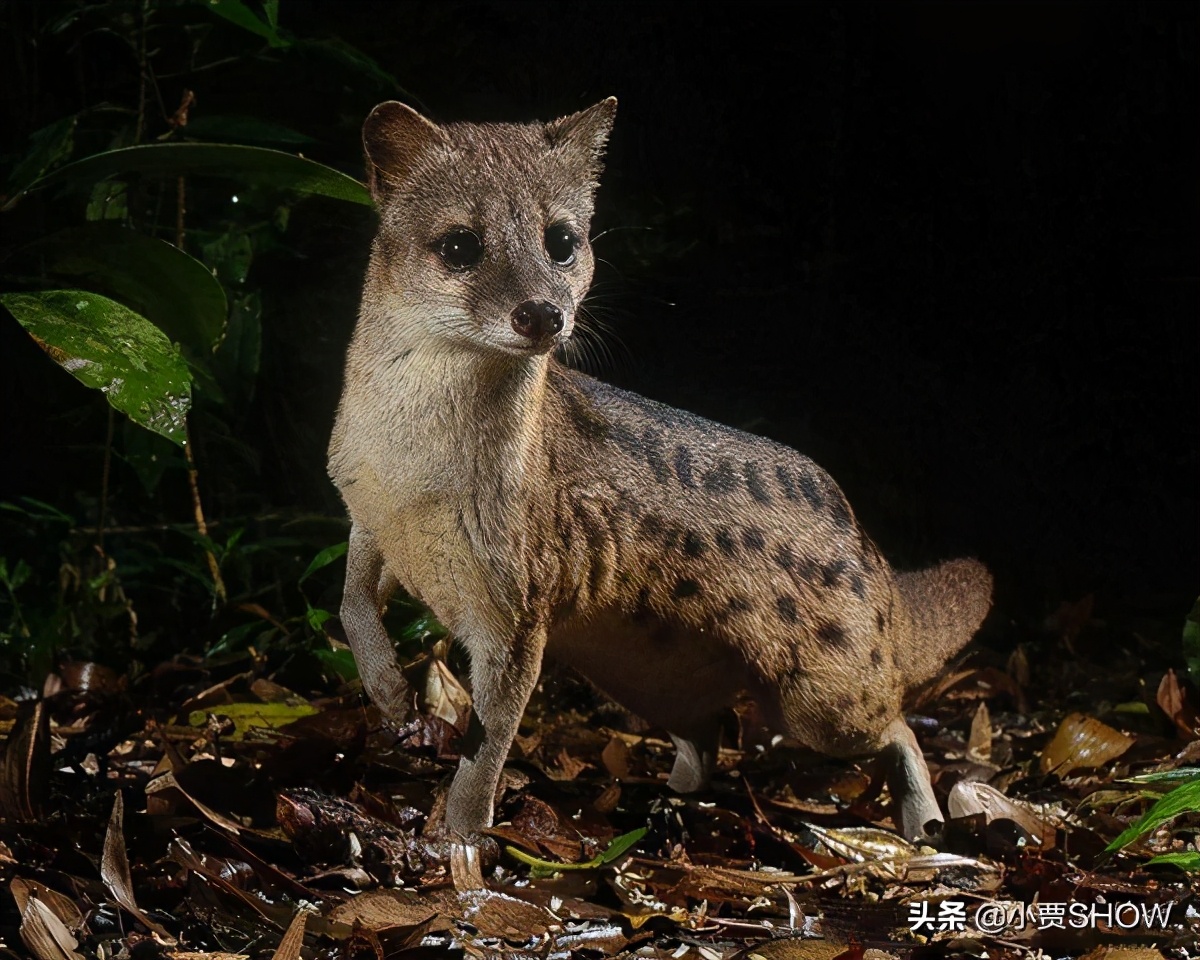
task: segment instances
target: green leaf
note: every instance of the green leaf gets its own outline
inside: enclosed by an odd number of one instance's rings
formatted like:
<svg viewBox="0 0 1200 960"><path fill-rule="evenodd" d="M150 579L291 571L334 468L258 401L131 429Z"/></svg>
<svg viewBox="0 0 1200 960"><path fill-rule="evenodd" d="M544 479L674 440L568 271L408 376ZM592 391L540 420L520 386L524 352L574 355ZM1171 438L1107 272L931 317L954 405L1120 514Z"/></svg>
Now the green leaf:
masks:
<svg viewBox="0 0 1200 960"><path fill-rule="evenodd" d="M147 493L153 494L166 471L173 468L186 469L186 461L181 451L158 435L138 428L131 421L126 421L123 441L119 455L134 470Z"/></svg>
<svg viewBox="0 0 1200 960"><path fill-rule="evenodd" d="M172 340L201 356L210 354L223 335L227 314L226 296L220 283L202 263L172 245L113 222L98 222L60 232L25 248L43 257L47 274L71 277L89 287L111 295L144 315Z"/></svg>
<svg viewBox="0 0 1200 960"><path fill-rule="evenodd" d="M199 143L158 143L121 148L89 156L60 168L33 183L24 192L71 180L93 181L133 173L155 174L160 176L203 175L225 178L308 194L315 194L370 206L371 199L365 186L353 178L330 167L290 153L255 146ZM18 194L5 205L6 210L20 198Z"/></svg>
<svg viewBox="0 0 1200 960"><path fill-rule="evenodd" d="M43 501L27 496L22 496L20 505L9 502L0 502L0 510L4 510L19 513L33 520L41 522L61 522L70 525L74 525L75 521L73 517L65 513L54 506Z"/></svg>
<svg viewBox="0 0 1200 960"><path fill-rule="evenodd" d="M32 570L23 559L18 559L11 574L8 571L6 558L0 557L0 580L11 593L23 585L27 580Z"/></svg>
<svg viewBox="0 0 1200 960"><path fill-rule="evenodd" d="M1200 686L1200 600L1198 598L1191 611L1186 618L1183 630L1183 655L1189 676L1194 684Z"/></svg>
<svg viewBox="0 0 1200 960"><path fill-rule="evenodd" d="M191 376L177 349L154 324L121 304L92 292L79 290L58 290L33 293L0 294L0 301L56 362L87 386L101 390L110 404L135 422L182 445L186 442L186 417L191 404Z"/></svg>
<svg viewBox="0 0 1200 960"><path fill-rule="evenodd" d="M1181 767L1171 770L1159 771L1141 774L1123 778L1118 782L1125 783L1154 783L1185 780L1200 777L1200 767Z"/></svg>
<svg viewBox="0 0 1200 960"><path fill-rule="evenodd" d="M1184 813L1200 811L1200 776L1176 788L1163 796L1137 821L1124 831L1105 848L1110 853L1124 848L1146 834Z"/></svg>
<svg viewBox="0 0 1200 960"><path fill-rule="evenodd" d="M207 658L214 659L240 649L260 634L270 629L268 624L259 620L254 620L234 627L227 631L222 636L205 654ZM199 580L207 586L211 586L211 582L197 575Z"/></svg>
<svg viewBox="0 0 1200 960"><path fill-rule="evenodd" d="M606 849L590 860L578 863L559 863L535 857L512 846L506 846L507 852L515 859L530 866L537 875L544 876L555 872L594 869L609 863L617 859L647 834L647 828L640 828L613 839Z"/></svg>
<svg viewBox="0 0 1200 960"><path fill-rule="evenodd" d="M303 584L310 575L334 562L346 554L348 549L348 541L344 541L325 548L318 552L298 580L297 585Z"/></svg>
<svg viewBox="0 0 1200 960"><path fill-rule="evenodd" d="M440 638L447 635L448 631L430 612L423 612L403 628L399 636L400 642L410 643L416 641L423 641L430 638Z"/></svg>
<svg viewBox="0 0 1200 960"><path fill-rule="evenodd" d="M1171 865L1188 872L1200 872L1200 852L1190 851L1164 854L1155 857L1146 862L1145 866Z"/></svg>
<svg viewBox="0 0 1200 960"><path fill-rule="evenodd" d="M334 616L330 611L324 609L308 606L306 613L306 620L311 629L316 633L321 634L324 624Z"/></svg>
<svg viewBox="0 0 1200 960"><path fill-rule="evenodd" d="M128 185L118 181L104 181L94 185L85 212L85 220L90 221L101 221L105 220L128 221Z"/></svg>
<svg viewBox="0 0 1200 960"><path fill-rule="evenodd" d="M205 261L217 276L230 285L241 285L247 279L254 255L254 246L250 236L247 232L235 228L217 235L214 239L205 241L200 246Z"/></svg>
<svg viewBox="0 0 1200 960"><path fill-rule="evenodd" d="M277 28L277 2L267 7L267 22L260 18L241 0L199 0L211 11L221 17L267 40L271 47L276 48L289 46L290 41L279 35Z"/></svg>
<svg viewBox="0 0 1200 960"><path fill-rule="evenodd" d="M263 144L269 143L301 146L317 142L313 138L283 125L245 116L229 115L203 115L190 120L182 132L189 138L212 141Z"/></svg>
<svg viewBox="0 0 1200 960"><path fill-rule="evenodd" d="M252 731L277 729L304 717L314 715L320 711L308 703L269 702L265 703L237 703L223 704L212 709L192 711L188 717L188 725L195 727L204 727L210 714L226 717L233 721L235 731L224 739L235 741L244 740Z"/></svg>
<svg viewBox="0 0 1200 960"><path fill-rule="evenodd" d="M350 74L354 74L370 82L378 91L400 96L409 101L419 101L400 86L395 76L387 72L373 59L350 44L336 37L324 39L298 39L293 45L293 50L303 54L328 61ZM320 65L325 70L329 69L329 63Z"/></svg>
<svg viewBox="0 0 1200 960"><path fill-rule="evenodd" d="M55 164L69 156L73 146L73 135L78 122L78 115L73 115L55 122L31 134L29 150L13 169L8 178L7 185L10 196L18 196Z"/></svg>
<svg viewBox="0 0 1200 960"><path fill-rule="evenodd" d="M224 392L243 404L253 397L260 365L262 341L262 297L256 290L234 297L230 306L228 333L214 356L214 371Z"/></svg>
<svg viewBox="0 0 1200 960"><path fill-rule="evenodd" d="M356 663L351 651L347 649L338 649L318 648L311 651L324 668L348 682L357 679L359 675Z"/></svg>
<svg viewBox="0 0 1200 960"><path fill-rule="evenodd" d="M647 834L647 828L638 828L638 829L617 837L612 840L608 846L597 858L600 864L607 864L617 859Z"/></svg>

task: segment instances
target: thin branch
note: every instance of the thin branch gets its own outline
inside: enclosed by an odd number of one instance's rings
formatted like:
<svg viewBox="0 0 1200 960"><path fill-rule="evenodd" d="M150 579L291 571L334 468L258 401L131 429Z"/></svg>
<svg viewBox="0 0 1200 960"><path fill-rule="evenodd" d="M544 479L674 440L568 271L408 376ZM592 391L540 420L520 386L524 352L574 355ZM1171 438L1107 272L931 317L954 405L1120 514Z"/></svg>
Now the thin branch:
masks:
<svg viewBox="0 0 1200 960"><path fill-rule="evenodd" d="M208 537L208 529L203 510L198 483L198 474L192 448L189 431L184 447L196 529L204 537ZM213 583L215 596L220 603L225 603L227 596L226 589L217 560L213 552L206 548L205 553Z"/></svg>

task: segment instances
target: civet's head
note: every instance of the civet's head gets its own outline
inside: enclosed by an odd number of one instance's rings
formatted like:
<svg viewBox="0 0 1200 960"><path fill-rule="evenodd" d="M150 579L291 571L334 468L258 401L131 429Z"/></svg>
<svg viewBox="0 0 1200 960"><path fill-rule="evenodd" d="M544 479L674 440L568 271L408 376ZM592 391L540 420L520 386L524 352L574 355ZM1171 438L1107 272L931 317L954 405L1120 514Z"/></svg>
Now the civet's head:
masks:
<svg viewBox="0 0 1200 960"><path fill-rule="evenodd" d="M594 264L588 233L602 157L615 115L617 101L611 97L586 110L545 124L435 124L406 105L393 101L379 104L366 119L363 132L370 190L382 217L364 293L364 311L404 340L429 337L428 347L498 352L517 357L543 355L572 334L577 310L591 282Z"/></svg>

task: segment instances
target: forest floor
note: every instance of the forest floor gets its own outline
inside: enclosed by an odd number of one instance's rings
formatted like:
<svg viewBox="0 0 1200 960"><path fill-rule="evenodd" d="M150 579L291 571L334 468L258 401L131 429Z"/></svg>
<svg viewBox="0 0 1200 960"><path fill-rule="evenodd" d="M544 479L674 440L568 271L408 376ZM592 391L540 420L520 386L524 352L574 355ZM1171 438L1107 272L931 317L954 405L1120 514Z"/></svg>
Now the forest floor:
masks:
<svg viewBox="0 0 1200 960"><path fill-rule="evenodd" d="M985 957L1192 958L1200 956L1199 852L1200 742L1187 686L1170 670L1145 679L1139 635L1094 625L1088 609L1064 604L1038 641L1007 656L978 649L923 692L910 713L950 820L936 847L913 847L894 834L889 800L871 765L829 760L762 729L749 702L730 715L716 783L701 796L673 796L664 783L674 753L664 730L648 729L570 677L550 670L528 712L504 775L491 837L475 848L438 838L446 783L455 766L470 700L442 643L409 671L423 690L424 712L398 743L352 684L304 697L275 683L264 661L243 660L234 668L180 657L134 679L79 662L53 675L42 700L0 701L7 746L0 778L0 914L0 956L73 957L609 957L784 958Z"/></svg>

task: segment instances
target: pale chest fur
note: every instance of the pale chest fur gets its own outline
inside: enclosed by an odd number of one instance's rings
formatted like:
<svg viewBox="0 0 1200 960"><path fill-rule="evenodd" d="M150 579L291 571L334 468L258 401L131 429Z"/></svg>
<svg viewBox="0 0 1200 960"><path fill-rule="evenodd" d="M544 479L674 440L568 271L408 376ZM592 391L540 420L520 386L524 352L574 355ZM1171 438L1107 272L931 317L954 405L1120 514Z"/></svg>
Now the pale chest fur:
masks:
<svg viewBox="0 0 1200 960"><path fill-rule="evenodd" d="M354 521L373 533L384 555L385 574L436 611L442 622L470 646L472 637L510 631L522 615L528 554L524 502L532 458L529 436L512 423L481 432L477 397L465 396L461 373L427 362L357 376L347 391L335 427L329 467Z"/></svg>

